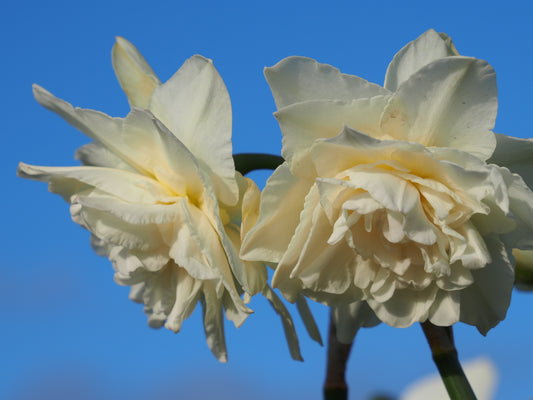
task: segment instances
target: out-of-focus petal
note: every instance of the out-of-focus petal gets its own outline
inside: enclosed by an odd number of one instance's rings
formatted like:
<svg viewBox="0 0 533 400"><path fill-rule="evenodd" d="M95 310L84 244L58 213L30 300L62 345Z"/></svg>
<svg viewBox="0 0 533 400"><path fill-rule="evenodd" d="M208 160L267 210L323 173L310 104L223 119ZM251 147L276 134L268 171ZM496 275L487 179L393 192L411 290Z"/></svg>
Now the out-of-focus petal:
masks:
<svg viewBox="0 0 533 400"><path fill-rule="evenodd" d="M495 150L491 157L487 161L487 162L506 167L512 171L512 172L520 175L529 187L533 189L533 139L527 139L517 138L500 134L496 134L497 141Z"/></svg>

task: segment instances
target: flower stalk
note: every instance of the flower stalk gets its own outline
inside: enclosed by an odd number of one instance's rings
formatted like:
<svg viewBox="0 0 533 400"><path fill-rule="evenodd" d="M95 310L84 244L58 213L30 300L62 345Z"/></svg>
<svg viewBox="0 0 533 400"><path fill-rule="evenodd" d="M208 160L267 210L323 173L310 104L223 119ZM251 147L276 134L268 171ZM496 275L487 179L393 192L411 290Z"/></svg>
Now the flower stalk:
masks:
<svg viewBox="0 0 533 400"><path fill-rule="evenodd" d="M234 154L233 157L235 165L235 169L243 175L255 170L264 169L269 169L274 170L285 161L281 156L271 155L272 154L257 153L240 153L238 154Z"/></svg>
<svg viewBox="0 0 533 400"><path fill-rule="evenodd" d="M464 400L477 399L466 377L459 361L457 351L454 342L452 328L435 326L430 322L426 320L421 326L430 347L432 353L432 357L436 365L451 400Z"/></svg>
<svg viewBox="0 0 533 400"><path fill-rule="evenodd" d="M345 344L338 341L336 331L336 327L332 317L330 317L327 360L327 366L326 377L324 387L324 400L347 400L348 396L348 389L345 377L346 366L353 343Z"/></svg>

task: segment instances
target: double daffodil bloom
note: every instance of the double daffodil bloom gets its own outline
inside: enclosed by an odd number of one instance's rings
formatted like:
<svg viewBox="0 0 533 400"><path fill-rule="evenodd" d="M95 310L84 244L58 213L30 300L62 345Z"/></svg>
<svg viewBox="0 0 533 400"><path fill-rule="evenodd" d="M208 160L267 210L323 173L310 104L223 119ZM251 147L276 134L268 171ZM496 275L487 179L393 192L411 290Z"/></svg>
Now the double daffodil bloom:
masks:
<svg viewBox="0 0 533 400"><path fill-rule="evenodd" d="M241 236L257 218L259 191L255 183L235 171L232 155L231 132L232 121L230 100L224 83L210 60L200 56L191 57L166 83L162 84L136 48L124 39L118 38L112 52L114 68L120 83L127 95L132 109L125 118L113 118L97 111L75 108L38 86L34 85L34 96L40 104L56 113L91 138L92 142L80 148L76 154L84 166L64 167L43 167L20 163L18 176L48 182L50 191L60 194L70 205L70 212L74 221L91 232L92 245L99 254L109 257L114 265L116 283L131 286L130 298L142 304L150 326L157 328L163 326L177 333L199 301L203 307L203 319L208 346L220 361L226 361L227 355L223 325L225 316L239 327L252 311L245 304L253 295L262 292L281 314L294 358L301 358L291 318L283 304L266 283L266 268L262 263L242 261L239 257Z"/></svg>
<svg viewBox="0 0 533 400"><path fill-rule="evenodd" d="M476 326L484 334L504 318L510 301L514 277L513 248L531 248L533 244L533 194L528 186L531 174L517 175L531 165L532 157L515 160L511 152L524 140L493 134L497 108L497 90L494 70L486 61L460 56L448 36L430 30L400 50L389 65L383 87L354 76L342 74L335 68L304 57L290 57L265 70L278 110L275 114L283 135L282 154L286 161L272 175L263 191L259 219L244 240L241 253L244 259L265 261L278 264L272 283L292 302L300 292L349 316L348 306L364 301L380 320L394 327L403 327L428 320L436 325L448 326L460 321ZM373 325L373 316L366 313L354 329L365 324ZM350 338L350 332L342 332L341 336Z"/></svg>

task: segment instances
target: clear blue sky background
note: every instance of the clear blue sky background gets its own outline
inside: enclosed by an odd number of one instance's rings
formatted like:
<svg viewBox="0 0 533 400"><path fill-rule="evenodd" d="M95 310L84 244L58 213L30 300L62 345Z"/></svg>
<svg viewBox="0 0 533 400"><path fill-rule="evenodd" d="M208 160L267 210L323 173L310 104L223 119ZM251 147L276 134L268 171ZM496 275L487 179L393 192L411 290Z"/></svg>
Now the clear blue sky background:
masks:
<svg viewBox="0 0 533 400"><path fill-rule="evenodd" d="M188 57L197 53L213 59L229 90L233 108L233 142L235 152L260 151L280 154L281 134L272 113L275 105L261 70L290 55L309 56L381 85L389 61L397 50L431 27L449 34L462 54L486 59L497 71L500 107L495 131L522 137L532 136L533 9L529 1L403 1L259 1L154 1L151 6L145 1L22 1L0 5L0 77L3 143L1 153L3 227L1 231L2 257L0 263L0 399L131 399L321 399L326 350L308 339L296 315L305 363L291 361L278 319L263 299L253 299L252 306L256 311L239 330L227 324L229 363L219 364L205 345L199 310L184 324L181 334L148 328L142 307L128 300L128 289L114 284L110 263L91 252L88 233L70 221L68 207L59 196L49 194L44 184L15 178L18 161L44 165L74 165L73 152L89 139L32 100L31 84L35 82L75 105L100 110L114 116L126 116L129 107L112 71L110 53L116 34L127 38L137 46L164 82ZM383 325L359 333L348 368L351 399L363 399L378 391L395 395L416 378L436 371L419 327L395 329ZM457 346L462 360L487 354L499 369L498 399L530 399L533 395L532 372L533 294L514 292L508 318L484 337L469 325L456 327ZM323 335L327 337L327 309L317 304L314 309ZM264 183L265 173L257 178Z"/></svg>

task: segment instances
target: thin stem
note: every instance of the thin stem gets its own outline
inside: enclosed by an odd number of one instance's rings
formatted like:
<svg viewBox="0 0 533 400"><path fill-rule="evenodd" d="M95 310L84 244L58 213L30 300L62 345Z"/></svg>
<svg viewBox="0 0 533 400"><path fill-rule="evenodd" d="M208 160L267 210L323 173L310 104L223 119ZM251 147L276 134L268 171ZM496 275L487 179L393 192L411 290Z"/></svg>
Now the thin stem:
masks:
<svg viewBox="0 0 533 400"><path fill-rule="evenodd" d="M432 352L432 356L451 400L476 400L476 397L469 383L459 362L458 357L453 338L453 332L451 327L438 327L426 320L421 326Z"/></svg>
<svg viewBox="0 0 533 400"><path fill-rule="evenodd" d="M279 156L269 154L259 153L241 153L237 154L234 154L233 157L235 165L235 169L244 175L254 170L265 169L269 169L273 170L275 169L284 162L283 158Z"/></svg>
<svg viewBox="0 0 533 400"><path fill-rule="evenodd" d="M326 378L324 386L324 400L347 400L348 396L348 389L345 378L346 365L351 351L352 343L348 344L340 343L337 339L336 332L336 328L332 318L330 315L330 320L328 344L327 370L326 374Z"/></svg>

